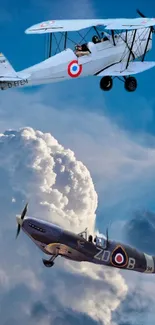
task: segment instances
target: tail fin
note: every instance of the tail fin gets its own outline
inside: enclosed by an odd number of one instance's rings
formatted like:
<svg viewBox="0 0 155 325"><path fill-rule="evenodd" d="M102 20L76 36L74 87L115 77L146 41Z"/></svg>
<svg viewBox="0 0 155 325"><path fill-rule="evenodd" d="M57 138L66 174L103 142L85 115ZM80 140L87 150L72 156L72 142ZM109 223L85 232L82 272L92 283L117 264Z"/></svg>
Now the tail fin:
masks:
<svg viewBox="0 0 155 325"><path fill-rule="evenodd" d="M0 54L0 77L8 76L9 77L17 77L17 74L9 62L1 52Z"/></svg>
<svg viewBox="0 0 155 325"><path fill-rule="evenodd" d="M17 73L14 69L10 63L2 53L0 53L0 82L3 81L1 82L17 81L29 78L30 76L30 74L26 74L21 72L17 74Z"/></svg>

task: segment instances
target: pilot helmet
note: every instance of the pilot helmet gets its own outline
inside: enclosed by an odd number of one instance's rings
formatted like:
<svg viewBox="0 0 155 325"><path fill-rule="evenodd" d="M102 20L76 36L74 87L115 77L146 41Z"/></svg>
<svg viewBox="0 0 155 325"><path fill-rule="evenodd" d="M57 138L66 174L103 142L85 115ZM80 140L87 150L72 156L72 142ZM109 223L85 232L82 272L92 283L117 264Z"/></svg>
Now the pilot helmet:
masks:
<svg viewBox="0 0 155 325"><path fill-rule="evenodd" d="M94 35L92 38L92 42L95 43L97 43L99 40L98 36Z"/></svg>
<svg viewBox="0 0 155 325"><path fill-rule="evenodd" d="M78 43L75 47L76 50L80 50L81 49L81 45L79 44Z"/></svg>

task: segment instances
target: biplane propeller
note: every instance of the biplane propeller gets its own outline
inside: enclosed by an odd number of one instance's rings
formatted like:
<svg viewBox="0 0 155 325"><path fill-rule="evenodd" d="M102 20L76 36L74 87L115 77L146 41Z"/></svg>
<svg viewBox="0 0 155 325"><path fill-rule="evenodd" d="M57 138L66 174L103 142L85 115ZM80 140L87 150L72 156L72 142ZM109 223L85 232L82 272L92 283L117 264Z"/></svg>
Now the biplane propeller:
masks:
<svg viewBox="0 0 155 325"><path fill-rule="evenodd" d="M138 9L137 8L137 13L138 13L140 17L144 18L148 18ZM150 27L150 28L153 34L155 31L155 30L153 26Z"/></svg>

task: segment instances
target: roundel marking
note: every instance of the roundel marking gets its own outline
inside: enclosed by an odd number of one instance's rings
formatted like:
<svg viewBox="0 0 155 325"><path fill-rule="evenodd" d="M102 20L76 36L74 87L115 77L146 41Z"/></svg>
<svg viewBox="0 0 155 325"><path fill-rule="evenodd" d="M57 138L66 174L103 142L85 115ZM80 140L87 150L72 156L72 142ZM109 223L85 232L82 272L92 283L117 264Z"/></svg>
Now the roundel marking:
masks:
<svg viewBox="0 0 155 325"><path fill-rule="evenodd" d="M117 246L113 251L111 255L110 261L111 259L111 264L116 267L116 266L119 267L125 267L128 263L128 258L127 254L125 250L122 246Z"/></svg>
<svg viewBox="0 0 155 325"><path fill-rule="evenodd" d="M68 66L68 72L69 76L74 78L79 76L81 74L82 70L82 65L79 65L77 60L74 60L70 62Z"/></svg>
<svg viewBox="0 0 155 325"><path fill-rule="evenodd" d="M115 258L115 262L119 264L123 263L124 262L124 258L122 254L118 253L119 254L116 254Z"/></svg>
<svg viewBox="0 0 155 325"><path fill-rule="evenodd" d="M41 23L40 27L46 27L51 24L55 23L55 20L50 20L52 21L48 21Z"/></svg>
<svg viewBox="0 0 155 325"><path fill-rule="evenodd" d="M145 24L149 21L145 19L145 20L142 21L142 24Z"/></svg>

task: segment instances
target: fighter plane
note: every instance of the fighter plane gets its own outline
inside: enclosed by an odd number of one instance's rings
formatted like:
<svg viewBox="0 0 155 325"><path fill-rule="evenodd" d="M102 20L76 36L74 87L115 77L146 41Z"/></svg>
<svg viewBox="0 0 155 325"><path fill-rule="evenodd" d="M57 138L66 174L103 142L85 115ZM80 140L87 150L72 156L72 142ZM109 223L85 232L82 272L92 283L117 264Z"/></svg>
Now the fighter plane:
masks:
<svg viewBox="0 0 155 325"><path fill-rule="evenodd" d="M40 249L46 254L51 256L50 259L43 259L43 264L47 267L52 267L54 264L54 260L59 256L63 257L70 260L80 262L87 262L113 267L120 269L129 270L146 273L155 273L155 257L139 251L132 247L112 240L109 240L108 231L106 236L97 236L93 239L93 235L88 235L87 229L79 234L74 233L63 229L59 226L46 221L26 216L28 204L27 203L20 217L18 214L16 218L18 226L17 230L16 239L18 236L21 228Z"/></svg>
<svg viewBox="0 0 155 325"><path fill-rule="evenodd" d="M3 90L14 87L24 87L45 84L89 76L94 76L101 77L100 82L100 88L105 91L109 91L113 86L113 79L117 78L124 82L125 89L130 92L136 91L137 85L137 81L134 75L149 69L155 66L155 62L144 61L147 53L152 49L152 36L154 32L155 18L146 18L139 10L138 12L141 17L132 19L86 19L64 20L51 20L42 22L32 26L25 31L26 34L49 34L49 42L48 57L43 61L18 72L15 71L10 63L2 53L0 55L0 89ZM76 34L72 40L69 34ZM83 29L84 35L80 34ZM52 54L52 51L55 51L56 46L56 52ZM77 40L80 35L80 41ZM74 48L71 47L74 43Z"/></svg>

